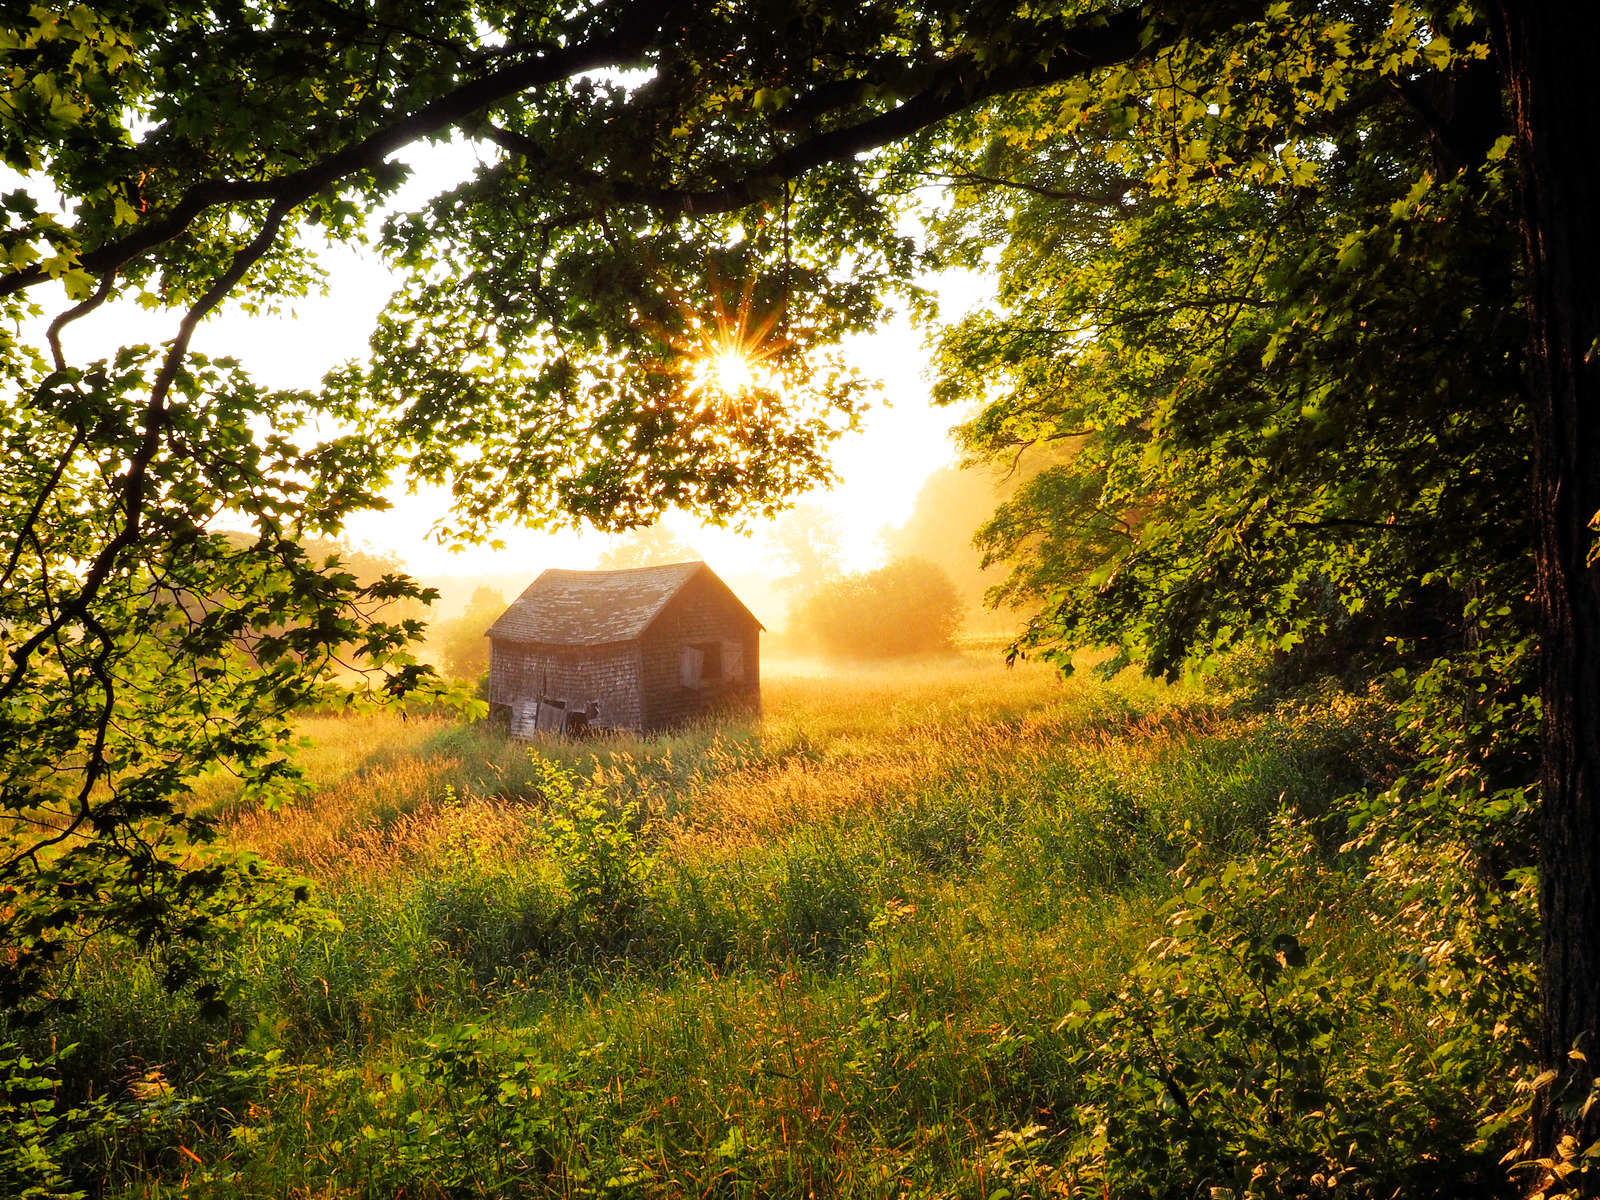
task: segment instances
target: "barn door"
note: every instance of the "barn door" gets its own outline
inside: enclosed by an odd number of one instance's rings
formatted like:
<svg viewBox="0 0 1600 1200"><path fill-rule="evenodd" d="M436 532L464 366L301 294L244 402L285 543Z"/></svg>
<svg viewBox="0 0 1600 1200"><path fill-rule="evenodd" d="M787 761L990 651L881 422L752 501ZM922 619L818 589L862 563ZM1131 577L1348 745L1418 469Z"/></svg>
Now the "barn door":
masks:
<svg viewBox="0 0 1600 1200"><path fill-rule="evenodd" d="M695 646L684 646L680 654L680 681L683 687L696 688L701 686L704 667L704 652Z"/></svg>

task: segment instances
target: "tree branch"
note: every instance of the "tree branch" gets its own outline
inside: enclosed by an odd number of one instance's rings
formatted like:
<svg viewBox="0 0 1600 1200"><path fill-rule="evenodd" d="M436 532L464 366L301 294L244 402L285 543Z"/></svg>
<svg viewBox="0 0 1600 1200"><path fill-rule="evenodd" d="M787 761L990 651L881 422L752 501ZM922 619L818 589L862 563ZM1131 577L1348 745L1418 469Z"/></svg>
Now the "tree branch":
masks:
<svg viewBox="0 0 1600 1200"><path fill-rule="evenodd" d="M672 6L641 0L619 21L617 32L542 56L533 62L506 65L451 91L355 143L307 167L270 180L213 180L192 185L168 214L123 238L80 255L81 268L98 275L114 272L141 255L181 235L203 212L224 204L267 201L295 206L354 173L379 169L390 154L414 142L453 127L488 106L532 88L544 86L579 73L634 61L649 45ZM0 298L36 285L50 277L36 264L0 278Z"/></svg>
<svg viewBox="0 0 1600 1200"><path fill-rule="evenodd" d="M121 529L106 543L91 565L76 596L12 653L12 670L0 687L0 698L9 696L26 676L31 657L38 647L70 622L84 618L123 550L139 541L148 470L159 448L166 421L166 400L199 322L219 304L250 268L269 251L292 204L282 201L273 205L256 237L235 255L229 267L188 310L156 376L144 414L144 435L129 462L123 487L124 518Z"/></svg>
<svg viewBox="0 0 1600 1200"><path fill-rule="evenodd" d="M1080 190L1055 188L1019 179L990 175L973 169L955 172L928 172L923 176L937 182L986 186L998 189L1022 191L1040 198L1115 210L1121 208L1129 193L1139 185L1139 180L1126 179L1104 192L1089 192Z"/></svg>
<svg viewBox="0 0 1600 1200"><path fill-rule="evenodd" d="M58 314L52 321L47 330L47 339L57 371L64 372L67 368L60 342L60 333L66 326L96 309L107 299L116 278L116 270L109 270L104 273L94 294L78 304Z"/></svg>
<svg viewBox="0 0 1600 1200"><path fill-rule="evenodd" d="M855 157L911 136L985 100L1086 75L1109 66L1148 58L1198 29L1177 22L1148 38L1150 19L1143 8L1091 14L1040 63L1036 58L1013 71L988 72L970 55L948 60L934 72L930 83L896 107L854 123L818 133L756 163L721 163L707 174L722 181L703 189L660 186L616 179L594 171L563 167L536 139L489 123L481 132L489 140L568 183L621 202L639 204L665 212L709 214L731 212L761 200L783 183L824 165ZM795 110L814 113L819 94L846 104L859 101L863 85L847 86L836 82L796 101ZM1262 5L1248 1L1234 8L1224 5L1225 16L1213 15L1205 27L1231 24L1256 12Z"/></svg>
<svg viewBox="0 0 1600 1200"><path fill-rule="evenodd" d="M756 202L773 183L902 140L988 98L1080 77L1109 66L1147 59L1178 41L1258 17L1267 0L1236 0L1215 6L1198 22L1175 17L1157 32L1154 24L1164 5L1088 13L1046 53L1004 71L983 67L972 54L946 60L926 87L895 108L850 125L816 134L758 164L726 164L733 180L702 190L641 185L576 170L560 173L571 182L669 212L726 212ZM352 174L379 169L390 154L417 140L457 126L485 108L523 92L584 72L634 61L649 49L672 6L641 0L621 19L615 32L563 50L552 51L531 62L507 65L457 88L345 148L301 170L270 180L214 180L193 185L167 215L128 236L81 255L80 266L94 274L117 270L135 258L181 235L203 212L220 205L256 201L301 203ZM791 117L859 102L867 81L849 80L826 85L795 103ZM518 133L491 127L489 138L553 172L559 168L538 143ZM0 298L33 286L49 277L37 264L0 278Z"/></svg>

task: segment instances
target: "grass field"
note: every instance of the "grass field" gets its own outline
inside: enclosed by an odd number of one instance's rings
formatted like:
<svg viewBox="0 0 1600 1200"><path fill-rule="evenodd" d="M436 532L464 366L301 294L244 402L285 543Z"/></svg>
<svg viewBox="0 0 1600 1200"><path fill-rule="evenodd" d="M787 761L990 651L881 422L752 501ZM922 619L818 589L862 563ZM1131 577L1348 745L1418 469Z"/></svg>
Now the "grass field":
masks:
<svg viewBox="0 0 1600 1200"><path fill-rule="evenodd" d="M295 921L250 930L229 952L230 1013L212 1018L158 986L158 965L107 945L76 966L82 1008L55 1033L78 1046L61 1067L61 1089L85 1102L96 1132L64 1152L81 1187L123 1196L917 1196L1178 1195L1198 1177L1227 1194L1368 1195L1492 1193L1479 1167L1494 1147L1463 1094L1481 1082L1443 1075L1438 1051L1454 1034L1421 974L1412 992L1372 983L1433 934L1346 864L1336 798L1382 781L1393 753L1383 712L1347 697L1263 709L1138 680L1109 685L971 656L885 670L769 677L760 718L691 727L669 737L523 744L442 717L315 717L304 722L312 795L273 813L208 793L231 841L314 883L316 902Z"/></svg>

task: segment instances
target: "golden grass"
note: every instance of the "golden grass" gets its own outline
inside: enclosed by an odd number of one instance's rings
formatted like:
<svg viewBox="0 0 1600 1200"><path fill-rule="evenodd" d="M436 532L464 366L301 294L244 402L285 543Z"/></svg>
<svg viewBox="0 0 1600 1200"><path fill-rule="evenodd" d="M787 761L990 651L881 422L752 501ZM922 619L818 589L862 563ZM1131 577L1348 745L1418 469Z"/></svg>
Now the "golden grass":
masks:
<svg viewBox="0 0 1600 1200"><path fill-rule="evenodd" d="M375 878L433 855L444 845L472 841L487 854L509 854L526 845L538 798L530 795L530 753L557 758L604 783L613 794L636 797L657 825L663 853L686 860L758 847L801 827L850 823L957 780L991 792L1018 788L1073 746L1123 767L1162 754L1176 742L1204 733L1218 720L1214 706L1159 684L1118 685L1119 703L1108 705L1104 687L1029 661L1008 668L997 656L958 655L903 664L841 667L771 664L760 718L732 718L653 738L620 736L582 741L541 738L527 745L446 718L379 713L306 717L300 724L311 794L282 810L239 809L228 818L232 840L322 882Z"/></svg>
<svg viewBox="0 0 1600 1200"><path fill-rule="evenodd" d="M1222 856L1258 851L1285 796L1314 801L1342 783L1322 765L1331 729L1294 711L1245 713L1188 690L1124 678L1114 686L969 654L893 667L769 664L762 715L695 725L661 736L519 742L442 717L316 716L301 722L312 794L277 812L236 805L226 817L231 838L315 879L332 921L312 934L266 930L236 960L255 1043L285 1055L252 1078L261 1089L245 1119L190 1123L170 1136L239 1172L240 1195L594 1195L581 1172L627 1174L619 1195L991 1195L997 1139L1034 1124L1060 1126L1085 1044L1061 1019L1080 1001L1106 997L1163 927L1162 905L1182 884L1171 871L1201 836ZM549 842L533 755L554 759L638 808L647 827L620 838L647 863L643 889L614 888L619 906L590 905L594 844ZM157 987L105 958L95 1019L108 1048L129 1028L146 1040ZM179 1014L165 1017L169 1050L147 1056L213 1079L234 1031L193 1029ZM1341 902L1318 936L1348 941L1353 971L1392 948ZM507 1103L519 1072L540 1063L555 1072L544 1096ZM542 1165L507 1186L491 1164L501 1154ZM130 1181L149 1168L135 1146L114 1170Z"/></svg>

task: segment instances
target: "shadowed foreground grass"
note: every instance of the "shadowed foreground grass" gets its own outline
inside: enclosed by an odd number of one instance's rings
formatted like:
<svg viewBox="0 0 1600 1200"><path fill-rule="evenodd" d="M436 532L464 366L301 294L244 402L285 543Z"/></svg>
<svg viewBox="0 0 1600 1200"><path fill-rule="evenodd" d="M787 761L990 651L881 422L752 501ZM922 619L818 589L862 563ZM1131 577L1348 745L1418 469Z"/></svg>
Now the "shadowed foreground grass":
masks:
<svg viewBox="0 0 1600 1200"><path fill-rule="evenodd" d="M1084 1012L1124 1003L1149 946L1169 931L1189 874L1233 863L1290 862L1246 907L1281 928L1315 928L1316 959L1331 975L1373 976L1393 957L1392 913L1339 869L1330 803L1387 770L1381 719L1350 700L1265 712L1233 709L1191 690L1059 680L1045 667L950 659L909 668L769 680L761 718L697 726L668 737L522 745L436 717L315 717L304 722L314 794L281 812L253 811L212 795L233 841L314 882L323 918L252 932L229 953L233 998L227 1017L209 1017L158 987L157 966L108 945L77 965L82 1007L56 1035L77 1045L60 1070L66 1094L103 1098L96 1134L69 1147L73 1178L90 1191L127 1196L978 1196L1160 1194L1160 1188L1109 1186L1088 1082L1105 1074ZM1331 1022L1319 1054L1388 1064L1439 1039L1420 991L1372 1020ZM1131 1104L1179 1093L1118 1075Z"/></svg>

